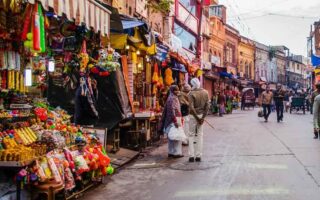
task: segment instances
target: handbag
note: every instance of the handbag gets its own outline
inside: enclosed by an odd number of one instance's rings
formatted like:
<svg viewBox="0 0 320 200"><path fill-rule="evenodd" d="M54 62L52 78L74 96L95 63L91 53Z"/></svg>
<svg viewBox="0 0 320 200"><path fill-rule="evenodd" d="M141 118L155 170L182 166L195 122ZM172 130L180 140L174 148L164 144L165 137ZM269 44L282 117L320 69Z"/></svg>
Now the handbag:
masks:
<svg viewBox="0 0 320 200"><path fill-rule="evenodd" d="M259 110L258 113L258 117L262 118L264 116L263 111L264 110Z"/></svg>

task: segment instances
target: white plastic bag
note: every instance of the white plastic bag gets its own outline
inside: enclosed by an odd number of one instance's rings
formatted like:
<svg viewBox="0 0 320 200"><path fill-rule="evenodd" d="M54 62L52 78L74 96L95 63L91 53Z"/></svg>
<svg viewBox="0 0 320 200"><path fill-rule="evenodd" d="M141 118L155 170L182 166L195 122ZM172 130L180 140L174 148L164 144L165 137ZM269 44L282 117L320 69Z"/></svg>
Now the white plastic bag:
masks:
<svg viewBox="0 0 320 200"><path fill-rule="evenodd" d="M168 132L168 137L170 140L177 141L186 141L187 139L187 138L182 127L183 126L179 126L177 129L174 125L172 126L171 126Z"/></svg>

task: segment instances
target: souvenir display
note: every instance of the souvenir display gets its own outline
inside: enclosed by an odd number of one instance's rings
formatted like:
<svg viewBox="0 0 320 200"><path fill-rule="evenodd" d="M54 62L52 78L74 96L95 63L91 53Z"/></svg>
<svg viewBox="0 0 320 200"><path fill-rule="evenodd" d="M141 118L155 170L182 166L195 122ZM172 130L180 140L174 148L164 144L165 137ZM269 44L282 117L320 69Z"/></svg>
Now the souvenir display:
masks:
<svg viewBox="0 0 320 200"><path fill-rule="evenodd" d="M158 120L155 115L161 113L160 96L167 87L174 83L178 83L175 69L167 56L168 52L162 52L160 56L156 56L153 34L147 30L142 30L145 26L129 28L128 33L135 32L134 36L127 37L125 45L117 45L110 37L110 31L104 27L110 27L110 13L104 11L109 10L102 5L96 6L100 1L84 1L91 7L86 13L92 18L88 22L83 15L84 3L78 5L79 13L74 10L70 11L70 1L59 1L59 5L51 5L42 1L17 1L13 0L0 3L0 141L0 166L9 167L17 167L21 169L11 180L15 180L18 186L28 189L43 184L57 183L62 184L66 193L70 194L82 190L88 182L94 182L114 173L111 161L106 151L106 145L97 133L92 133L85 130L84 126L101 127L105 128L116 127L119 122L128 117L132 116L134 120L140 116L151 117L147 120ZM150 140L151 124L146 131L146 139ZM134 127L141 128L137 122ZM134 105L134 117L131 109ZM136 36L142 37L137 40Z"/></svg>

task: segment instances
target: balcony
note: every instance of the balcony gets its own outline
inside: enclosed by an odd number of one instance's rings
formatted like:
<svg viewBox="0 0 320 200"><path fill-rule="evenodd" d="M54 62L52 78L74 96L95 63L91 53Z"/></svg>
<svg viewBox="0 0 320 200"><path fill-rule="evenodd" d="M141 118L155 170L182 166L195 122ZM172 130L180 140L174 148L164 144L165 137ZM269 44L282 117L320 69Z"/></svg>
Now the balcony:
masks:
<svg viewBox="0 0 320 200"><path fill-rule="evenodd" d="M179 2L177 8L176 12L177 20L185 26L195 33L197 33L198 23L199 23L197 18L191 13L180 3Z"/></svg>

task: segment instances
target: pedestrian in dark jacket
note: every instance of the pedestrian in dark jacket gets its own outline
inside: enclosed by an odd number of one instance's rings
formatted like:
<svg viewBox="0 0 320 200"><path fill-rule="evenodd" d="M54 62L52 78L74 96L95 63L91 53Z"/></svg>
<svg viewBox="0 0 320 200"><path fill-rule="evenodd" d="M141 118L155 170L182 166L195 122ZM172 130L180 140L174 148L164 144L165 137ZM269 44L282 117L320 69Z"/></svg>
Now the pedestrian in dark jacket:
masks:
<svg viewBox="0 0 320 200"><path fill-rule="evenodd" d="M277 90L275 91L273 96L276 108L277 116L277 122L283 121L284 102L285 93L280 84L277 85Z"/></svg>
<svg viewBox="0 0 320 200"><path fill-rule="evenodd" d="M226 96L224 94L223 90L222 92L219 93L218 96L219 114L219 116L222 117L225 112Z"/></svg>

